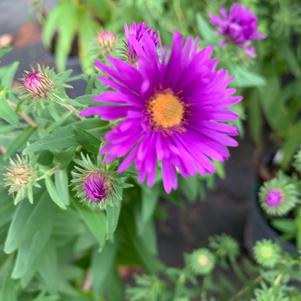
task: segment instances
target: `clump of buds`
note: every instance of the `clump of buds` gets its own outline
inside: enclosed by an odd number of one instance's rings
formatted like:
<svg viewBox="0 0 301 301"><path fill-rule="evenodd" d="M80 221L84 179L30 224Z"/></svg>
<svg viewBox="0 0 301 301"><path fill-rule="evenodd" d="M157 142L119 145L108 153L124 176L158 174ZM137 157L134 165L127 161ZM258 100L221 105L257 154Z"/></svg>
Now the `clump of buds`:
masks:
<svg viewBox="0 0 301 301"><path fill-rule="evenodd" d="M116 36L113 32L109 32L103 31L99 33L97 37L97 40L101 49L104 53L108 53L113 51L115 47L116 43Z"/></svg>
<svg viewBox="0 0 301 301"><path fill-rule="evenodd" d="M52 81L41 68L37 68L39 69L33 69L30 72L26 71L23 80L23 86L26 91L34 98L39 99L47 98L49 94L53 87L53 83Z"/></svg>

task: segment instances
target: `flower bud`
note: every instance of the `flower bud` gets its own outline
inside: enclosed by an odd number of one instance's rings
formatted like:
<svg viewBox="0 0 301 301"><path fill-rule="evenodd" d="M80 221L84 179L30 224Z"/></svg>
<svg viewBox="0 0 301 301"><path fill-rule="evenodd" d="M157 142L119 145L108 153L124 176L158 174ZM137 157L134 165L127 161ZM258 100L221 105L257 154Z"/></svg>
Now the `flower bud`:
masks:
<svg viewBox="0 0 301 301"><path fill-rule="evenodd" d="M72 173L72 185L78 199L84 204L89 207L103 209L105 209L109 206L119 205L122 198L122 188L130 187L124 182L125 178L115 172L111 165L103 165L102 163L94 164L88 155L86 156L82 154L81 156L81 160L75 160L76 164Z"/></svg>
<svg viewBox="0 0 301 301"><path fill-rule="evenodd" d="M109 32L103 31L104 32L100 32L97 37L97 40L101 49L104 53L108 53L114 50L116 42L116 36L113 32Z"/></svg>
<svg viewBox="0 0 301 301"><path fill-rule="evenodd" d="M270 240L263 240L257 242L254 248L254 254L256 262L261 265L265 267L273 268L279 261L281 257L280 255L281 251L279 246L274 243Z"/></svg>
<svg viewBox="0 0 301 301"><path fill-rule="evenodd" d="M277 177L265 183L261 188L259 194L259 201L262 208L268 215L273 216L282 216L286 214L296 206L300 201L300 196L297 188L294 182L288 177L281 173L279 173Z"/></svg>
<svg viewBox="0 0 301 301"><path fill-rule="evenodd" d="M29 92L32 97L37 99L46 98L53 87L53 83L52 82L44 72L40 70L33 70L30 72L26 72L23 81L23 86L26 91Z"/></svg>
<svg viewBox="0 0 301 301"><path fill-rule="evenodd" d="M84 179L83 184L84 189L86 196L89 200L93 202L98 203L104 200L107 196L109 192L109 184L108 180L104 177L97 173L91 173Z"/></svg>
<svg viewBox="0 0 301 301"><path fill-rule="evenodd" d="M209 250L205 248L200 249L196 250L190 254L186 255L185 259L187 267L195 274L204 275L211 273L214 268L215 264L215 257L213 253Z"/></svg>

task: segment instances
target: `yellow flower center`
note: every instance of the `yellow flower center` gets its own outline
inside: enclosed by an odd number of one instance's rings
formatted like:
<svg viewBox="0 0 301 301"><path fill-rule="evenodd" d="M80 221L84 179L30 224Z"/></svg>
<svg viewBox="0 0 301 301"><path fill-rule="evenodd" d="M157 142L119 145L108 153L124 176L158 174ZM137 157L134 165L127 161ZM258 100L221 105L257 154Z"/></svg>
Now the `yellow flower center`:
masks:
<svg viewBox="0 0 301 301"><path fill-rule="evenodd" d="M200 266L206 266L209 262L208 257L203 255L200 255L198 258L198 262Z"/></svg>
<svg viewBox="0 0 301 301"><path fill-rule="evenodd" d="M149 103L148 107L153 123L157 127L161 127L167 129L175 127L181 125L184 115L184 107L180 99L170 92L164 93L165 92L157 94Z"/></svg>

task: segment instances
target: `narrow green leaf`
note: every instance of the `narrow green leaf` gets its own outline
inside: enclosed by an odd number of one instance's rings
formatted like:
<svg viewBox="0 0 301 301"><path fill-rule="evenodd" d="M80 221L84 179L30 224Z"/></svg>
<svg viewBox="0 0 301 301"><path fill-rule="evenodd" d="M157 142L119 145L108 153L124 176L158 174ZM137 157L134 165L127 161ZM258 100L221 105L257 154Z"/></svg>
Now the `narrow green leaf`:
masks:
<svg viewBox="0 0 301 301"><path fill-rule="evenodd" d="M64 170L58 170L60 171L56 172L54 176L55 180L55 184L56 190L61 198L63 204L68 205L69 205L69 184L67 172Z"/></svg>
<svg viewBox="0 0 301 301"><path fill-rule="evenodd" d="M75 136L79 144L80 144L88 151L94 154L98 153L100 144L100 139L97 138L93 135L86 131L79 128L74 128L74 130Z"/></svg>
<svg viewBox="0 0 301 301"><path fill-rule="evenodd" d="M107 215L107 239L111 240L113 237L113 235L118 225L119 217L120 216L121 204L120 204L116 206L109 206L106 211Z"/></svg>
<svg viewBox="0 0 301 301"><path fill-rule="evenodd" d="M4 160L6 160L18 150L25 145L28 140L35 131L37 129L30 126L28 126L28 127L24 129L16 139L11 143L6 152L4 156Z"/></svg>
<svg viewBox="0 0 301 301"><path fill-rule="evenodd" d="M23 234L22 230L24 229L24 224L27 220L28 221L34 207L27 202L23 202L18 205L14 215L8 231L4 247L4 252L8 254L9 254L15 251L20 244L22 243L23 239Z"/></svg>
<svg viewBox="0 0 301 301"><path fill-rule="evenodd" d="M236 66L231 68L232 74L234 74L234 79L232 83L233 86L238 87L245 87L262 86L266 84L266 82L264 78L259 75L239 66Z"/></svg>
<svg viewBox="0 0 301 301"><path fill-rule="evenodd" d="M105 214L101 211L95 211L89 208L87 208L81 205L74 202L75 206L81 217L84 222L90 231L94 236L99 245L100 249L104 248L106 237L106 219Z"/></svg>
<svg viewBox="0 0 301 301"><path fill-rule="evenodd" d="M19 65L19 62L14 62L14 63L6 67L0 68L0 78L2 78L1 82L2 86L6 88L8 90L10 90L15 76L17 70Z"/></svg>
<svg viewBox="0 0 301 301"><path fill-rule="evenodd" d="M0 300L7 301L16 301L18 300L17 296L18 288L16 281L12 280L10 277L12 266L13 258L9 257L4 263L1 267L0 272Z"/></svg>
<svg viewBox="0 0 301 301"><path fill-rule="evenodd" d="M148 223L152 216L156 207L158 201L160 189L160 185L156 185L151 189L146 186L143 186L141 193L142 194L141 215L138 219L138 230L139 234L142 234L147 223Z"/></svg>
<svg viewBox="0 0 301 301"><path fill-rule="evenodd" d="M0 119L2 119L12 125L18 125L19 123L18 116L14 109L10 107L8 103L5 101L4 97L0 95Z"/></svg>
<svg viewBox="0 0 301 301"><path fill-rule="evenodd" d="M206 42L211 43L215 41L216 41L217 37L216 33L212 30L207 22L203 17L201 14L197 14L197 22L199 31L201 36Z"/></svg>
<svg viewBox="0 0 301 301"><path fill-rule="evenodd" d="M59 193L56 188L56 187L53 182L51 178L52 177L47 176L46 178L45 176L45 184L50 197L51 197L52 201L56 204L62 209L66 209L67 208L66 206L67 204L63 201L65 201L61 195ZM69 197L68 200L66 201L69 201Z"/></svg>
<svg viewBox="0 0 301 301"><path fill-rule="evenodd" d="M296 151L297 151L301 144L301 134L300 136L301 130L301 121L298 122L298 123L291 127L289 131L286 136L286 139L284 143L282 148L284 155L282 163L282 166L285 170L289 165Z"/></svg>
<svg viewBox="0 0 301 301"><path fill-rule="evenodd" d="M108 243L101 252L97 251L98 250L94 251L92 258L91 270L92 274L92 282L94 294L98 298L103 295L106 288L106 284L108 283L109 274L114 270L115 259L116 253L116 244Z"/></svg>

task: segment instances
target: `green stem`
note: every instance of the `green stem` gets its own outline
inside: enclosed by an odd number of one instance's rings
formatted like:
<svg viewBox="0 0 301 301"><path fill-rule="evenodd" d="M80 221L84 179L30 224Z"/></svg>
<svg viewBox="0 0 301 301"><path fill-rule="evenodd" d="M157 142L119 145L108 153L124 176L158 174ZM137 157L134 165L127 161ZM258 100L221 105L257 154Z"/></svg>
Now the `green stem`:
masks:
<svg viewBox="0 0 301 301"><path fill-rule="evenodd" d="M239 301L243 300L240 298L243 297L245 295L255 286L261 281L262 277L259 275L250 285L246 286L239 291L229 300L227 301Z"/></svg>

